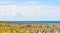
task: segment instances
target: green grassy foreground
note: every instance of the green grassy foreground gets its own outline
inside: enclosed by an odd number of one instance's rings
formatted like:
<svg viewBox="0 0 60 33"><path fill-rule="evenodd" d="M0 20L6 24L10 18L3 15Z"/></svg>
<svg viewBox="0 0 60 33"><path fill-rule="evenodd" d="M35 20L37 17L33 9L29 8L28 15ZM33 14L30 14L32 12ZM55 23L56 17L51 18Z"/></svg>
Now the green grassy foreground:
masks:
<svg viewBox="0 0 60 33"><path fill-rule="evenodd" d="M42 32L49 33L57 33L55 32L60 33L60 24L19 24L7 22L0 22L0 33L44 33Z"/></svg>

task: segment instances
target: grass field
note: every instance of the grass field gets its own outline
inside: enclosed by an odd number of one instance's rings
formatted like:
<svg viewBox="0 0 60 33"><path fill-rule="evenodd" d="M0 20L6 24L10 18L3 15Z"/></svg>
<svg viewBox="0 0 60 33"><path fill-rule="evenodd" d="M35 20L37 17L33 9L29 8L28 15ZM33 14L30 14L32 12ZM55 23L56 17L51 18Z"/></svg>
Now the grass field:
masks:
<svg viewBox="0 0 60 33"><path fill-rule="evenodd" d="M49 33L60 33L60 24L19 24L6 22L0 22L0 33L44 33L42 32Z"/></svg>

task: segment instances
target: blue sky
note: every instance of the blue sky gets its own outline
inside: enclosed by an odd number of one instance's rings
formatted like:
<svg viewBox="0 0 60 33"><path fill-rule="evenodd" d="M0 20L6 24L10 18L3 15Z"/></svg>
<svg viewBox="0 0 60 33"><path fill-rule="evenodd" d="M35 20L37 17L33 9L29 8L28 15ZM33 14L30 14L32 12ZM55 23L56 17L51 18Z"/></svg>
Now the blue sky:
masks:
<svg viewBox="0 0 60 33"><path fill-rule="evenodd" d="M56 21L60 21L60 0L0 0L0 20L5 21L43 21L41 20L46 21L46 20L49 21L51 20L51 21L55 20Z"/></svg>

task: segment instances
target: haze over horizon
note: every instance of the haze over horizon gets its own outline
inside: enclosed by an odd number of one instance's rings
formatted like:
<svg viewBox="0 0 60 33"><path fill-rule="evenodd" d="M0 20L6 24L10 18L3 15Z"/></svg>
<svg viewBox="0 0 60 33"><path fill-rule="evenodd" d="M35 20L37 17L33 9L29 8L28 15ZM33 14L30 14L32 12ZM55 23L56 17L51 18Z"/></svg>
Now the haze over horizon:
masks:
<svg viewBox="0 0 60 33"><path fill-rule="evenodd" d="M3 21L60 21L60 0L0 0L0 20Z"/></svg>

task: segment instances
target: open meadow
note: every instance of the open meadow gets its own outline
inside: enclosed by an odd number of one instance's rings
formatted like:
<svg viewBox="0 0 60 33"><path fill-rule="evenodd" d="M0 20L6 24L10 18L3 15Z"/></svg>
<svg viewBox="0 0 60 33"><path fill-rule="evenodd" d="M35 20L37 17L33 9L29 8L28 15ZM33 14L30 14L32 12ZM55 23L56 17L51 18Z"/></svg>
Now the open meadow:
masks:
<svg viewBox="0 0 60 33"><path fill-rule="evenodd" d="M20 24L16 23L4 22L0 22L0 33L60 33L60 24Z"/></svg>

